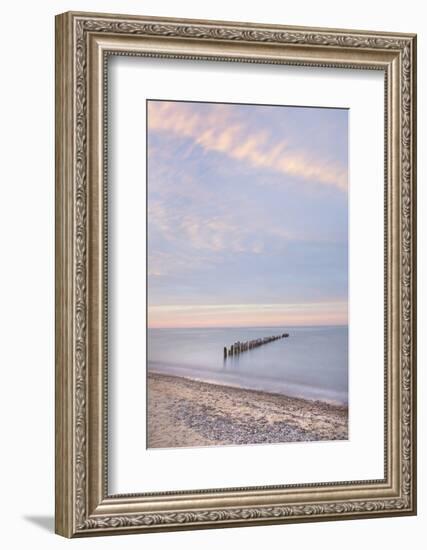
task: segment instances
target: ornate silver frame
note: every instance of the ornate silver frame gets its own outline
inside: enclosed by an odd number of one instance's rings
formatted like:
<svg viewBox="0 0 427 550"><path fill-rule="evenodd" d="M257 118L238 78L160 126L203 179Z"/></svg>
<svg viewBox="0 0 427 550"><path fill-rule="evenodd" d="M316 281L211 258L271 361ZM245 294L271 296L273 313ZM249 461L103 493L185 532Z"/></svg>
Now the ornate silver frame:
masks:
<svg viewBox="0 0 427 550"><path fill-rule="evenodd" d="M416 514L416 187L416 36L409 34L288 27L226 22L185 20L69 12L56 17L56 512L56 533L69 537L155 531L405 515ZM386 252L386 366L385 479L351 482L127 495L108 495L106 472L106 342L105 235L106 61L107 55L134 55L256 63L291 64L324 67L366 68L385 72Z"/></svg>

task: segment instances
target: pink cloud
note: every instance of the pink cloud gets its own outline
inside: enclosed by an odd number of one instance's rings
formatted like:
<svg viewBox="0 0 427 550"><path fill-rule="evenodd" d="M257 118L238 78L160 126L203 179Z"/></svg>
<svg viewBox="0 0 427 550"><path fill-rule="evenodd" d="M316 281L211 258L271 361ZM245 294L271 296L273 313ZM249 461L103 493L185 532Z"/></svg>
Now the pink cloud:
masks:
<svg viewBox="0 0 427 550"><path fill-rule="evenodd" d="M301 150L295 151L288 140L275 141L267 131L253 133L244 120L236 119L228 105L212 104L205 115L192 111L190 104L184 102L150 101L148 105L148 126L150 130L171 132L179 136L191 139L206 150L220 152L233 159L248 163L255 167L265 168L281 173L335 187L343 191L347 191L347 172L346 168L335 162L313 157L308 151Z"/></svg>
<svg viewBox="0 0 427 550"><path fill-rule="evenodd" d="M314 325L346 325L348 321L348 315L347 302L334 302L330 303L284 304L252 304L179 306L168 305L148 307L148 322L150 328L187 328L194 327L255 326Z"/></svg>

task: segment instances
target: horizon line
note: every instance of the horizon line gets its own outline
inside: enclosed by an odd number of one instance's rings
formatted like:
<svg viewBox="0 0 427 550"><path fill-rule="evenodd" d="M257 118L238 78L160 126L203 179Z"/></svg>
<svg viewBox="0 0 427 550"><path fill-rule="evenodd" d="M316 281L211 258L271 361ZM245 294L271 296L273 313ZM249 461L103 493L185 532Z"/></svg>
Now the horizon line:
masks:
<svg viewBox="0 0 427 550"><path fill-rule="evenodd" d="M347 323L321 324L291 324L269 325L228 325L220 326L218 325L206 326L149 326L147 324L147 330L158 329L162 330L163 329L167 330L172 329L212 329L255 328L269 328L273 329L282 328L304 328L321 327L325 328L332 327L349 327L348 321Z"/></svg>

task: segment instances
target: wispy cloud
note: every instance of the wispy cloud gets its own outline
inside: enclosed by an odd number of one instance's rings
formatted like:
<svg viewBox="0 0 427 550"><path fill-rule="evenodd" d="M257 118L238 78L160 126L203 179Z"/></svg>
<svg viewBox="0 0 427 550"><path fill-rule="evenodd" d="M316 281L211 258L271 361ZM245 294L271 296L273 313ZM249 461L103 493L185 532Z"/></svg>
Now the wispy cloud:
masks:
<svg viewBox="0 0 427 550"><path fill-rule="evenodd" d="M295 239L290 232L280 227L270 226L267 219L263 217L252 220L251 224L242 223L241 216L225 211L215 215L207 216L202 212L198 212L188 209L183 213L177 213L173 208L169 208L162 202L152 200L149 206L148 213L151 233L158 232L162 238L171 243L185 243L193 248L193 255L189 260L193 265L203 251L215 254L228 253L248 253L259 254L265 250L266 243L283 247L288 240ZM153 252L149 246L150 262ZM150 272L155 274L157 270Z"/></svg>
<svg viewBox="0 0 427 550"><path fill-rule="evenodd" d="M347 113L337 110L162 102L150 102L148 123L148 297L150 326L232 326L300 324L345 324L347 317L347 213L346 172Z"/></svg>
<svg viewBox="0 0 427 550"><path fill-rule="evenodd" d="M347 302L322 302L316 303L264 304L233 304L184 306L176 305L151 306L148 311L150 328L188 327L255 326L314 325L347 325L348 319Z"/></svg>
<svg viewBox="0 0 427 550"><path fill-rule="evenodd" d="M218 263L216 257L211 254L192 254L186 251L170 250L166 251L154 250L149 254L148 269L148 277L152 279L154 277L164 277L189 274L197 270L209 269L214 268Z"/></svg>
<svg viewBox="0 0 427 550"><path fill-rule="evenodd" d="M237 161L248 163L253 167L265 169L300 178L304 180L334 187L342 191L347 191L347 168L332 158L317 156L311 152L302 148L297 149L290 139L277 139L275 135L267 130L256 130L241 116L237 116L233 106L221 104L209 104L201 111L192 110L191 105L184 102L150 101L148 105L148 127L150 131L170 132L180 137L192 140L194 144L206 150L221 153Z"/></svg>

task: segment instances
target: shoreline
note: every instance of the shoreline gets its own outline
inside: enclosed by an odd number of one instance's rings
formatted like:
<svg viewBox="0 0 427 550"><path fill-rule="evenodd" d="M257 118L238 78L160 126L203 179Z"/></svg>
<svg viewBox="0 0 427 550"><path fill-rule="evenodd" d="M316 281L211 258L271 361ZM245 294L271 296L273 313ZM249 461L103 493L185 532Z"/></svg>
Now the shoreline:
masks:
<svg viewBox="0 0 427 550"><path fill-rule="evenodd" d="M149 372L147 377L148 399L148 448L193 447L227 445L280 443L308 441L343 440L348 439L348 407L323 401L286 396L281 394L204 382L178 376Z"/></svg>
<svg viewBox="0 0 427 550"><path fill-rule="evenodd" d="M272 396L276 396L298 401L323 404L338 408L348 409L348 404L337 400L305 397L277 392L252 388L214 381L206 381L196 378L190 376L166 373L147 367L147 373L148 377L155 376L171 378L175 378L181 380L185 380L202 384L206 384L220 388L230 388L242 391L243 392L252 392L261 396L264 395L265 397Z"/></svg>

